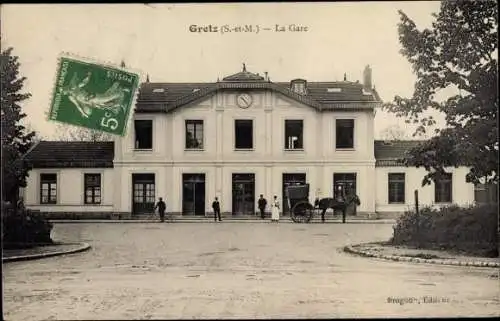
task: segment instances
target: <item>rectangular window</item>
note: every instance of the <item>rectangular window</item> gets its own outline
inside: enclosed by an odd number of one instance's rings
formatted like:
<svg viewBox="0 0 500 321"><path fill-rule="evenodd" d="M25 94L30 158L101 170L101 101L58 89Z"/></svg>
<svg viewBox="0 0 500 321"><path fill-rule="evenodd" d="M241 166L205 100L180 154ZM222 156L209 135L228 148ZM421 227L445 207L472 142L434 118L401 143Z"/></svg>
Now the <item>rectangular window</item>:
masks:
<svg viewBox="0 0 500 321"><path fill-rule="evenodd" d="M186 130L185 143L185 149L203 149L203 120L186 120L185 123Z"/></svg>
<svg viewBox="0 0 500 321"><path fill-rule="evenodd" d="M152 120L135 120L134 124L135 132L135 149L152 149L153 143L153 139Z"/></svg>
<svg viewBox="0 0 500 321"><path fill-rule="evenodd" d="M57 174L40 174L40 204L57 204Z"/></svg>
<svg viewBox="0 0 500 321"><path fill-rule="evenodd" d="M435 202L438 203L451 203L452 201L452 174L450 173L444 173L446 174L441 177L435 180Z"/></svg>
<svg viewBox="0 0 500 321"><path fill-rule="evenodd" d="M336 149L350 149L354 148L354 119L336 119Z"/></svg>
<svg viewBox="0 0 500 321"><path fill-rule="evenodd" d="M84 189L85 193L84 198L84 204L101 204L101 174L84 174Z"/></svg>
<svg viewBox="0 0 500 321"><path fill-rule="evenodd" d="M405 204L405 173L388 173L388 200L389 204L396 204L394 203Z"/></svg>
<svg viewBox="0 0 500 321"><path fill-rule="evenodd" d="M235 120L235 149L253 149L253 120Z"/></svg>
<svg viewBox="0 0 500 321"><path fill-rule="evenodd" d="M300 150L303 149L303 120L285 120L285 137L284 148L288 150L292 150L296 149Z"/></svg>

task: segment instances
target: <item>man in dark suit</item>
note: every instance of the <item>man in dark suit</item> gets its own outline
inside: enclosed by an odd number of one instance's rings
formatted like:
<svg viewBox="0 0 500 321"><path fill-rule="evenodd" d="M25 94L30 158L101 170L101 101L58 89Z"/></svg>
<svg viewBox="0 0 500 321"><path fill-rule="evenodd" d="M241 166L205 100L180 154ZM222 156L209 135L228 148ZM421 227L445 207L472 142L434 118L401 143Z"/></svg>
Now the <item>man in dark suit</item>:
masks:
<svg viewBox="0 0 500 321"><path fill-rule="evenodd" d="M165 202L163 201L161 197L160 197L158 202L157 203L154 208L156 210L158 207L158 210L161 222L165 222L164 221L166 206Z"/></svg>
<svg viewBox="0 0 500 321"><path fill-rule="evenodd" d="M212 204L212 206L214 213L214 221L217 221L217 217L219 221L223 221L221 220L220 205L220 204L217 197L215 197L215 199Z"/></svg>
<svg viewBox="0 0 500 321"><path fill-rule="evenodd" d="M267 204L267 200L265 198L264 199L262 194L260 194L260 197L258 201L258 207L260 211L261 217L263 219L265 219L265 209Z"/></svg>

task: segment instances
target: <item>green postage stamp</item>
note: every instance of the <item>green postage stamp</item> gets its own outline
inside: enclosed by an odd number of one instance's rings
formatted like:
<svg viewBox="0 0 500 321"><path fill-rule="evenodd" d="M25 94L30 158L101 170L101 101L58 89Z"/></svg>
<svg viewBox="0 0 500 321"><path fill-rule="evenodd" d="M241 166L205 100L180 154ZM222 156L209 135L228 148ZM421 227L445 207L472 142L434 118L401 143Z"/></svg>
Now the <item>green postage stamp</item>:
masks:
<svg viewBox="0 0 500 321"><path fill-rule="evenodd" d="M68 56L61 56L59 59L57 76L49 114L50 120L83 127L94 130L102 131L121 136L125 135L129 116L140 80L139 74L126 71L118 67L113 67L78 59Z"/></svg>

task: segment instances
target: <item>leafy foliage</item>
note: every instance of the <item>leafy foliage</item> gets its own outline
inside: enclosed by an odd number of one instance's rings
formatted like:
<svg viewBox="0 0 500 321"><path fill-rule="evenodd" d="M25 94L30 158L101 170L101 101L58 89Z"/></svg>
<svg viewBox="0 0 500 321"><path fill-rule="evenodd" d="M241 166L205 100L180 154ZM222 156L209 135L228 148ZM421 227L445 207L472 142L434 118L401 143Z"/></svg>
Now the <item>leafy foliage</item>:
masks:
<svg viewBox="0 0 500 321"><path fill-rule="evenodd" d="M498 240L497 225L498 227L497 214L498 208L496 204L491 204L465 208L456 206L447 207L440 209L434 209L427 207L421 209L419 215L414 211L409 211L399 218L396 224L393 228L394 232L390 243L397 245L403 245L414 247L429 249L445 249L475 255L493 257L498 257L498 249L497 244Z"/></svg>
<svg viewBox="0 0 500 321"><path fill-rule="evenodd" d="M113 135L108 133L96 130L80 127L69 125L58 125L56 131L57 139L64 141L86 141L90 142L107 141L113 141Z"/></svg>
<svg viewBox="0 0 500 321"><path fill-rule="evenodd" d="M17 208L9 203L3 202L2 205L2 236L3 248L22 248L31 247L39 245L47 245L53 243L50 234L53 227L53 224L36 212L22 208Z"/></svg>
<svg viewBox="0 0 500 321"><path fill-rule="evenodd" d="M439 13L434 15L436 19L430 29L418 30L415 24L407 15L400 11L399 38L403 48L401 52L412 65L417 78L412 98L395 97L393 102L384 105L384 109L406 119L407 123L419 124L414 135L425 133L426 128L436 123L432 116L424 116L425 112L433 109L445 113L447 129L436 130L436 136L410 151L405 157L405 163L409 166L424 166L430 173L424 177L422 185L428 184L442 173L447 166L467 166L471 168L466 181L476 183L483 179L487 182L498 183L498 90L498 63L497 59L498 41L498 10L497 3L493 1L460 1L443 1ZM457 93L443 102L437 101L436 96L444 90L455 89Z"/></svg>
<svg viewBox="0 0 500 321"><path fill-rule="evenodd" d="M28 132L20 122L26 115L21 108L20 103L28 98L32 95L28 93L21 93L26 77L19 77L19 66L18 57L12 55L12 48L9 48L2 52L0 65L1 73L1 122L2 128L1 132L2 146L2 198L16 204L18 196L19 187L25 187L29 169L23 159L23 155L31 148L33 144L32 140L35 135L34 131Z"/></svg>
<svg viewBox="0 0 500 321"><path fill-rule="evenodd" d="M392 125L387 127L382 130L380 134L380 138L383 140L390 140L394 141L407 140L410 138L409 136L403 128L398 125Z"/></svg>

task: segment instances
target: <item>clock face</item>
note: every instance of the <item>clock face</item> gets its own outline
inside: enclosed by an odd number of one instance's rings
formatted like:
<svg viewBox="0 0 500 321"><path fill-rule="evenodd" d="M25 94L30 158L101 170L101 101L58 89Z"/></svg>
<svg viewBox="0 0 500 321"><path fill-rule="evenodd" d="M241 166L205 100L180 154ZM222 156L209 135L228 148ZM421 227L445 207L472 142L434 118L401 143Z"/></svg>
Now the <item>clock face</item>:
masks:
<svg viewBox="0 0 500 321"><path fill-rule="evenodd" d="M253 101L251 94L243 93L237 96L237 103L239 107L243 108L247 108L250 107Z"/></svg>

